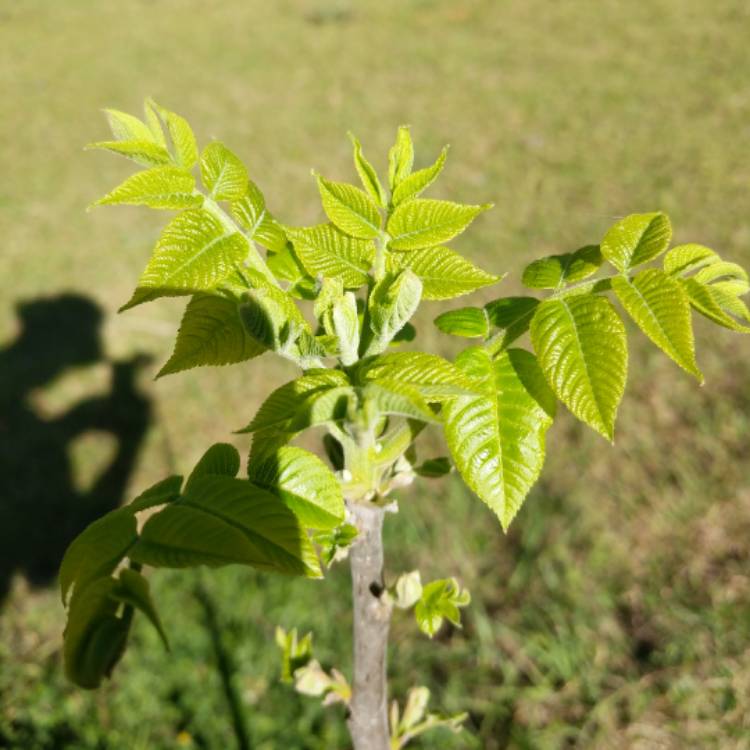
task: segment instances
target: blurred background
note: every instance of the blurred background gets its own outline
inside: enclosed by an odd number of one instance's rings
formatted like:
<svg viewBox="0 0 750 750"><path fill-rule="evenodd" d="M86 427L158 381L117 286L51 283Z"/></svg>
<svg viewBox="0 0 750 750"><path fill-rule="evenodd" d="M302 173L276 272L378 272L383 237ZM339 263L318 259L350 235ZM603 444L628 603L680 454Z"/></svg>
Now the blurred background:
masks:
<svg viewBox="0 0 750 750"><path fill-rule="evenodd" d="M598 241L612 221L631 212L665 209L676 227L675 240L705 243L733 261L750 264L750 6L738 0L582 0L558 4L540 0L287 0L210 3L191 0L7 0L0 5L1 79L0 292L0 748L151 749L236 747L216 660L224 658L243 704L251 746L260 750L331 750L348 748L341 709L324 709L280 685L274 626L314 630L317 655L325 665L349 668L348 571L341 565L322 583L285 580L231 567L214 574L160 572L151 577L173 647L168 655L142 621L113 680L95 694L74 689L62 678L60 652L64 614L55 585L56 566L67 543L86 523L172 471L187 471L211 442L230 439L244 452L249 442L229 434L247 422L274 382L294 373L271 357L240 367L197 370L153 381L173 342L184 302L169 299L119 315L166 217L142 208L84 210L133 170L125 160L81 148L108 135L101 107L137 112L147 94L190 119L202 143L218 137L246 161L278 218L293 225L322 220L310 167L336 179L354 179L346 130L354 130L379 168L400 122L412 123L419 167L433 161L444 142L453 145L436 197L497 205L454 245L488 269L510 275L478 300L520 291L520 271L530 259ZM455 574L474 594L462 630L444 630L429 643L408 615L395 617L391 655L393 695L401 698L414 683L432 688L434 709L470 712L466 733L427 735L416 748L750 748L750 605L749 342L697 320L698 359L708 381L702 389L631 329L631 373L614 448L564 414L549 435L546 471L506 537L488 510L456 481L425 483L401 498L401 512L386 529L390 573L419 567L425 579ZM430 322L445 306L429 303L416 324L426 344L449 356L454 346Z"/></svg>

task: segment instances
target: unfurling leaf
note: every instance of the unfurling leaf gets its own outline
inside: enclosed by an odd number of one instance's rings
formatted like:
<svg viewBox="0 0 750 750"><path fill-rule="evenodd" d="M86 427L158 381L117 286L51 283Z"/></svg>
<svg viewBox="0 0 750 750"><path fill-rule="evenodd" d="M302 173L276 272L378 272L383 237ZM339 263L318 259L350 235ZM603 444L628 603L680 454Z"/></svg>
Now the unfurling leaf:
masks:
<svg viewBox="0 0 750 750"><path fill-rule="evenodd" d="M300 668L305 666L312 658L312 633L308 633L299 640L296 627L287 633L282 627L277 627L275 633L275 642L282 652L282 658L281 681L288 683L293 682L295 672Z"/></svg>
<svg viewBox="0 0 750 750"><path fill-rule="evenodd" d="M467 484L496 514L506 530L541 471L545 455L545 435L555 416L555 398L545 381L535 357L525 350L511 349L504 351L494 360L486 350L475 347L462 352L456 363L473 382L477 395L463 396L449 401L444 405L443 417L446 440L457 469Z"/></svg>
<svg viewBox="0 0 750 750"><path fill-rule="evenodd" d="M470 338L485 337L489 336L489 321L485 310L481 308L467 307L442 313L433 322L439 330L450 335Z"/></svg>
<svg viewBox="0 0 750 750"><path fill-rule="evenodd" d="M633 214L617 222L609 229L601 243L601 254L620 271L623 272L651 260L667 250L672 234L672 229L670 221L666 214L659 212L641 214Z"/></svg>
<svg viewBox="0 0 750 750"><path fill-rule="evenodd" d="M678 281L656 268L650 268L639 273L631 280L625 277L617 277L612 280L612 287L623 306L643 332L677 364L702 382L703 379L695 361L695 353L689 300Z"/></svg>
<svg viewBox="0 0 750 750"><path fill-rule="evenodd" d="M165 228L157 244L152 257L142 275L132 299L121 310L164 296L181 296L214 289L233 272L235 266L244 260L248 253L247 241L239 232L231 233L212 215L203 209L191 209L180 214Z"/></svg>
<svg viewBox="0 0 750 750"><path fill-rule="evenodd" d="M149 98L146 103L146 109L158 115L165 124L172 143L173 161L179 166L190 169L198 162L198 149L195 137L189 124L183 117L162 107Z"/></svg>
<svg viewBox="0 0 750 750"><path fill-rule="evenodd" d="M338 342L341 362L346 367L353 365L357 361L360 338L359 322L356 298L352 292L347 292L334 301L330 314L333 333L336 337Z"/></svg>
<svg viewBox="0 0 750 750"><path fill-rule="evenodd" d="M397 580L392 592L393 602L396 607L403 609L408 609L414 606L421 597L423 592L423 587L419 570L415 570L408 573L402 574Z"/></svg>
<svg viewBox="0 0 750 750"><path fill-rule="evenodd" d="M452 239L464 231L477 215L490 208L492 204L478 205L463 205L447 201L423 199L413 199L400 204L393 212L388 221L387 231L390 236L389 248L396 251L418 250L439 245Z"/></svg>
<svg viewBox="0 0 750 750"><path fill-rule="evenodd" d="M366 191L379 207L385 208L387 201L387 196L374 168L364 156L361 145L355 136L350 131L349 136L353 146L353 153L355 166L361 181Z"/></svg>
<svg viewBox="0 0 750 750"><path fill-rule="evenodd" d="M317 179L323 207L329 219L339 230L352 237L366 240L375 238L380 232L381 217L377 207L369 197L360 189L348 184L330 181L318 175Z"/></svg>
<svg viewBox="0 0 750 750"><path fill-rule="evenodd" d="M87 150L101 149L122 155L144 166L150 167L170 164L171 158L165 147L149 140L128 140L126 141L105 141L92 143L86 146Z"/></svg>
<svg viewBox="0 0 750 750"><path fill-rule="evenodd" d="M479 268L462 256L446 247L438 246L423 249L408 253L389 253L387 257L387 265L389 272L409 268L419 277L423 285L423 298L430 300L451 299L475 291L480 288L497 283L501 277L488 273Z"/></svg>
<svg viewBox="0 0 750 750"><path fill-rule="evenodd" d="M417 171L402 179L396 187L393 193L392 200L393 205L396 206L408 199L417 197L420 194L436 180L443 168L447 157L448 150L448 146L445 146L435 163L429 167Z"/></svg>
<svg viewBox="0 0 750 750"><path fill-rule="evenodd" d="M232 201L241 200L248 190L248 176L246 168L238 157L220 142L213 142L205 148L201 157L200 166L203 183L210 192L210 197L216 200L228 200Z"/></svg>
<svg viewBox="0 0 750 750"><path fill-rule="evenodd" d="M160 166L134 174L104 197L96 201L94 205L114 205L118 204L143 205L153 208L175 210L199 207L203 201L202 195L194 193L195 179L189 172L180 167L168 166Z"/></svg>
<svg viewBox="0 0 750 750"><path fill-rule="evenodd" d="M460 608L467 606L470 602L470 596L467 590L462 590L455 578L432 581L425 585L420 598L415 607L415 615L419 628L431 638L436 634L445 619L457 627L461 627Z"/></svg>
<svg viewBox="0 0 750 750"><path fill-rule="evenodd" d="M395 144L389 151L388 159L389 163L389 185L392 192L408 177L412 169L414 157L414 152L413 145L408 126L403 125L398 128L396 140Z"/></svg>
<svg viewBox="0 0 750 750"><path fill-rule="evenodd" d="M367 343L365 356L381 353L415 313L421 298L422 282L411 270L407 269L397 274L386 274L373 288L368 301L369 324L372 336Z"/></svg>
<svg viewBox="0 0 750 750"><path fill-rule="evenodd" d="M572 253L550 256L534 261L523 270L522 282L525 286L535 289L554 289L566 284L585 279L593 274L600 268L604 259L601 253L599 246L591 245L579 249Z"/></svg>
<svg viewBox="0 0 750 750"><path fill-rule="evenodd" d="M539 305L531 322L531 337L540 365L551 388L572 413L611 441L614 435L614 424L618 406L623 394L627 375L627 343L623 322L608 300L599 296L587 294L555 300L547 300Z"/></svg>
<svg viewBox="0 0 750 750"><path fill-rule="evenodd" d="M174 351L170 358L160 371L157 377L205 365L219 366L245 361L266 352L266 347L251 337L247 332L240 318L239 307L237 300L206 294L198 294L193 297L188 304L181 322Z"/></svg>
<svg viewBox="0 0 750 750"><path fill-rule="evenodd" d="M344 519L345 512L343 498L340 485L333 473L317 456L299 447L287 446L259 460L249 462L248 471L250 482L276 495L291 509L304 526L315 529L332 529L340 525Z"/></svg>
<svg viewBox="0 0 750 750"><path fill-rule="evenodd" d="M328 567L334 562L346 557L349 548L356 538L358 534L357 528L351 524L346 523L332 530L322 531L316 533L313 538L314 542L321 548L321 556L325 565Z"/></svg>

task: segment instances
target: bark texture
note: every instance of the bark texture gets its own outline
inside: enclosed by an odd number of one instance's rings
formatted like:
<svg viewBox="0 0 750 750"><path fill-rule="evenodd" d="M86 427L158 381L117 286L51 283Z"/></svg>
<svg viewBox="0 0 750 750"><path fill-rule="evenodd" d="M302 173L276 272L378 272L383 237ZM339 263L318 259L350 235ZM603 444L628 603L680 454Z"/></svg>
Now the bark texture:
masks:
<svg viewBox="0 0 750 750"><path fill-rule="evenodd" d="M354 639L354 664L353 689L348 724L355 750L390 750L387 691L387 643L392 608L384 598L382 532L384 508L352 502L348 508L359 531L357 542L351 548L350 559L353 593Z"/></svg>

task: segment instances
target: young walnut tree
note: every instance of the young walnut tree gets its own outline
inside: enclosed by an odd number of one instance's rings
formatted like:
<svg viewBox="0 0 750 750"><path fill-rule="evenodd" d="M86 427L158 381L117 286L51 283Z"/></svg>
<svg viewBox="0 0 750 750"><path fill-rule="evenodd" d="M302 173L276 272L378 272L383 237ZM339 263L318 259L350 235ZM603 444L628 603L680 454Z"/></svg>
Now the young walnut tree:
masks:
<svg viewBox="0 0 750 750"><path fill-rule="evenodd" d="M120 154L144 167L95 204L134 204L178 212L163 232L125 310L161 297L189 297L172 354L159 376L203 366L243 363L270 351L298 365L299 377L274 389L241 432L253 435L245 477L239 477L240 456L228 443L211 446L186 479L172 475L91 525L71 544L61 565L60 584L67 611L64 652L67 676L81 687L96 688L122 656L134 612L142 613L168 642L142 569L244 564L266 571L320 579L324 568L348 555L353 585L354 647L352 683L336 670L326 671L312 656L311 637L278 629L277 640L283 654L282 676L301 692L345 703L355 750L394 750L436 725L459 731L464 717L428 713L428 689L414 687L402 707L387 702L386 651L392 608L414 609L418 627L431 638L446 620L458 625L470 595L452 578L422 583L418 571L402 574L389 588L384 582L382 532L386 512L396 510L393 494L415 479L457 472L507 529L540 473L545 456L545 436L560 400L574 415L611 441L626 379L628 354L623 314L684 371L703 381L695 359L691 310L738 333L750 331L750 312L741 298L749 289L747 272L700 244L669 247L673 228L663 212L633 214L613 224L599 244L533 261L523 272L523 284L539 296L503 296L483 306L444 311L434 322L446 334L476 339L454 361L410 348L416 333L410 322L420 303L453 299L501 280L446 246L490 205L467 205L420 197L444 169L446 148L431 166L416 171L410 130L402 126L388 155L387 180L382 180L351 135L360 188L314 174L327 221L312 227L288 227L273 216L240 159L222 143L212 141L200 154L192 130L183 118L147 100L144 120L115 110L106 111L115 139L90 146ZM426 426L442 428L450 456L416 461L415 441ZM321 458L293 443L309 428L322 429ZM530 348L518 343L528 331Z"/></svg>

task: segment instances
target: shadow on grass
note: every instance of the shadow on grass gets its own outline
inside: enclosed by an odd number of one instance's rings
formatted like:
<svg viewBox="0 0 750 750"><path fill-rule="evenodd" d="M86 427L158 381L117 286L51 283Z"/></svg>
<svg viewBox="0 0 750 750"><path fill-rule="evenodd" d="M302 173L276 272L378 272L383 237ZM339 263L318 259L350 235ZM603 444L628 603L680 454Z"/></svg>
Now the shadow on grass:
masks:
<svg viewBox="0 0 750 750"><path fill-rule="evenodd" d="M112 362L108 394L84 399L59 416L45 420L30 404L33 392L49 385L69 368L90 365L104 361L100 338L101 310L92 300L72 293L21 303L17 308L21 329L17 339L0 351L0 604L6 595L13 573L22 572L34 586L52 583L66 547L79 532L95 519L120 505L150 418L150 400L135 388L135 374L146 358L138 355L129 360ZM69 451L72 441L91 430L111 434L117 441L116 453L85 493L76 489Z"/></svg>

